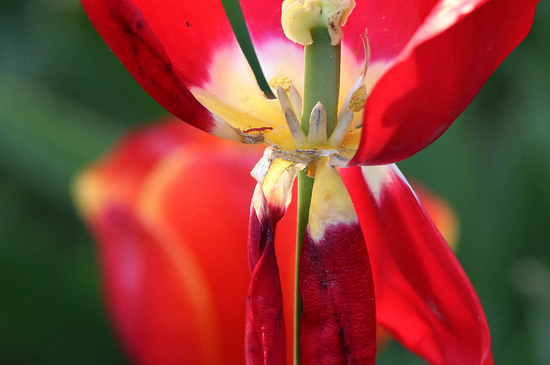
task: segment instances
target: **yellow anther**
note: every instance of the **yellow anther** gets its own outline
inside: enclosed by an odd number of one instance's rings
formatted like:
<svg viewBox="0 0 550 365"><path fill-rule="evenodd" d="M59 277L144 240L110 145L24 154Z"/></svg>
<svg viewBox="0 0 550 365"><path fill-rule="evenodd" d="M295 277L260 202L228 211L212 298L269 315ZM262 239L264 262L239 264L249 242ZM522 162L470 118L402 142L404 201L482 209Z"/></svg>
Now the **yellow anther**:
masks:
<svg viewBox="0 0 550 365"><path fill-rule="evenodd" d="M354 91L352 95L348 106L351 111L355 113L360 111L364 109L367 98L366 88L365 85L363 85Z"/></svg>
<svg viewBox="0 0 550 365"><path fill-rule="evenodd" d="M313 41L311 35L311 29L316 28L327 28L333 46L339 44L342 34L341 26L345 25L348 17L355 6L355 0L284 0L282 6L282 16L281 20L283 29L286 36L293 41L302 45L310 45Z"/></svg>
<svg viewBox="0 0 550 365"><path fill-rule="evenodd" d="M273 76L268 83L273 88L277 89L277 86L280 86L285 92L289 93L290 91L290 86L293 80L288 77L284 76Z"/></svg>

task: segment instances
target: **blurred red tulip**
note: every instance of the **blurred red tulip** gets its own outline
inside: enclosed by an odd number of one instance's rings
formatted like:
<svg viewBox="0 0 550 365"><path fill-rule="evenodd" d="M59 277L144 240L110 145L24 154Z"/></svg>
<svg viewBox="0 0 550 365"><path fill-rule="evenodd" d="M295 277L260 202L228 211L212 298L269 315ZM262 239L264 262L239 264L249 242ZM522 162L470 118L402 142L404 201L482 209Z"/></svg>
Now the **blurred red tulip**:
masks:
<svg viewBox="0 0 550 365"><path fill-rule="evenodd" d="M127 352L136 363L158 365L181 364L244 364L244 345L245 301L250 275L247 268L245 243L251 192L257 182L248 174L262 152L250 153L250 149L228 142L222 142L180 122L175 121L162 123L134 133L121 141L113 151L81 174L75 183L75 195L79 208L97 241L105 293L111 318ZM277 255L280 267L286 313L293 313L295 211L291 206L277 233ZM438 197L414 184L420 198L451 244L456 236L456 219L451 207ZM291 334L292 322L289 314L286 325ZM386 332L379 332L379 340L387 337Z"/></svg>

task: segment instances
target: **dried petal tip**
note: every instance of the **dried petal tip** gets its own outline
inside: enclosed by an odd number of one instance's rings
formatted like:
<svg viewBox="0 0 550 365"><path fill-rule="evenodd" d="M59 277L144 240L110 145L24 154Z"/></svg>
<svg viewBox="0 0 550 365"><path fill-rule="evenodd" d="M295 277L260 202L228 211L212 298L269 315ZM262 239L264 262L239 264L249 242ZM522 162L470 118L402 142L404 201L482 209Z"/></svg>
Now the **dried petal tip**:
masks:
<svg viewBox="0 0 550 365"><path fill-rule="evenodd" d="M286 36L293 41L304 46L312 44L311 30L315 28L327 28L333 46L338 45L342 36L342 31L341 27L345 24L349 15L355 6L355 0L284 0L282 7L282 16L281 20L283 29Z"/></svg>

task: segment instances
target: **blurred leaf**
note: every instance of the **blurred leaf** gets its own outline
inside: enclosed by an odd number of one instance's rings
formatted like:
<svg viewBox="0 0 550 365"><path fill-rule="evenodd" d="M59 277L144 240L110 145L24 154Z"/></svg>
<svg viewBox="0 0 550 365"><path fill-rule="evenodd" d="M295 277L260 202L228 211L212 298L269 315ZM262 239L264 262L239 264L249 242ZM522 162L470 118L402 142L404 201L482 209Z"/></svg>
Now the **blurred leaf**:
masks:
<svg viewBox="0 0 550 365"><path fill-rule="evenodd" d="M72 176L83 164L96 158L108 148L122 132L122 128L107 118L88 108L72 101L35 82L15 74L0 70L0 165L5 167L19 177L21 181L34 190L65 205L69 203L67 194L69 182Z"/></svg>

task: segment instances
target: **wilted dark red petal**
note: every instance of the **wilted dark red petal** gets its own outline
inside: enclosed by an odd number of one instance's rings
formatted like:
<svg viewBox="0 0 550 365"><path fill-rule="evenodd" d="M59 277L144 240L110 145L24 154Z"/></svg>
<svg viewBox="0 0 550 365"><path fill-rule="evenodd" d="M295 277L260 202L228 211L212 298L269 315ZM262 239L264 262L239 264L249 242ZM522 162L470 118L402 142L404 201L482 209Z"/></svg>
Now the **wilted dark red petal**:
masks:
<svg viewBox="0 0 550 365"><path fill-rule="evenodd" d="M212 114L197 101L188 88L209 81L208 69L210 60L216 50L226 45L237 44L221 3L215 0L196 2L109 0L81 0L83 6L98 32L136 80L151 96L172 114L188 123L208 132L224 133L214 128L223 126L214 120Z"/></svg>
<svg viewBox="0 0 550 365"><path fill-rule="evenodd" d="M250 365L271 365L286 364L286 338L281 285L279 275L279 271L275 254L274 239L274 227L267 211L267 202L264 197L264 202L262 206L266 208L263 212L258 213L253 206L250 213L248 238L249 256L249 262L251 274L247 307L246 338L246 363Z"/></svg>
<svg viewBox="0 0 550 365"><path fill-rule="evenodd" d="M249 220L248 249L249 266L251 273L251 280L249 288L246 345L247 363L251 365L260 364L269 365L286 364L286 343L285 322L283 314L283 301L281 284L275 250L275 229L277 224L286 212L289 204L296 173L293 163L284 160L276 159L272 160L270 155L264 155L254 172L259 181L254 192ZM268 170L263 170L263 166L269 166Z"/></svg>
<svg viewBox="0 0 550 365"><path fill-rule="evenodd" d="M401 53L389 66L390 68L376 84L367 102L364 117L361 144L351 164L383 164L399 161L419 151L431 143L441 135L473 99L490 75L503 60L526 36L531 26L537 0L479 0L447 1L442 0L436 6ZM377 41L371 36L371 43Z"/></svg>
<svg viewBox="0 0 550 365"><path fill-rule="evenodd" d="M305 365L328 364L374 364L376 351L376 323L375 300L372 273L364 237L350 198L336 170L330 166L318 164L313 190L308 225L301 254L300 275L299 283L303 306L300 337L301 362Z"/></svg>
<svg viewBox="0 0 550 365"><path fill-rule="evenodd" d="M366 237L374 275L378 321L384 326L405 346L433 365L492 365L488 325L481 305L471 284L456 258L418 201L415 195L395 165L384 166L343 169L342 174L350 193Z"/></svg>
<svg viewBox="0 0 550 365"><path fill-rule="evenodd" d="M248 148L244 154L239 145L221 141L184 125L181 129L175 123L149 129L126 140L122 146L80 178L76 191L86 218L98 238L104 283L112 317L121 338L133 359L140 364L244 364L244 326L249 278L246 256L246 227L250 197L255 182L248 174L258 156ZM206 138L197 141L191 137L197 132ZM210 148L212 140L218 140L217 149ZM135 161L129 158L134 147Z"/></svg>

